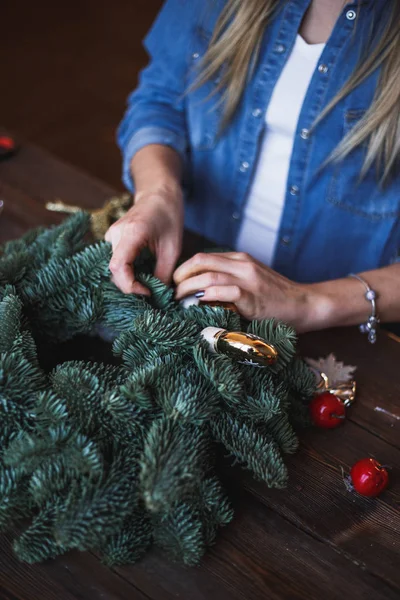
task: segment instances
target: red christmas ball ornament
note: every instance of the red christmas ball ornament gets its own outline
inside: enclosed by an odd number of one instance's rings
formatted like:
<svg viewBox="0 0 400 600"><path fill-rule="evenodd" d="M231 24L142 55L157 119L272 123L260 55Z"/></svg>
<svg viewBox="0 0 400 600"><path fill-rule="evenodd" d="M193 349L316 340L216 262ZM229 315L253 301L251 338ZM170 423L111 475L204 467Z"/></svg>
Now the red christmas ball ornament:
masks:
<svg viewBox="0 0 400 600"><path fill-rule="evenodd" d="M312 420L315 425L319 427L329 429L338 427L345 418L345 407L343 402L336 396L330 392L327 391L320 394L315 395L310 404L310 411Z"/></svg>
<svg viewBox="0 0 400 600"><path fill-rule="evenodd" d="M389 479L387 470L379 462L372 458L364 458L355 463L351 470L350 475L351 482L355 490L361 495L368 497L376 497L387 487Z"/></svg>

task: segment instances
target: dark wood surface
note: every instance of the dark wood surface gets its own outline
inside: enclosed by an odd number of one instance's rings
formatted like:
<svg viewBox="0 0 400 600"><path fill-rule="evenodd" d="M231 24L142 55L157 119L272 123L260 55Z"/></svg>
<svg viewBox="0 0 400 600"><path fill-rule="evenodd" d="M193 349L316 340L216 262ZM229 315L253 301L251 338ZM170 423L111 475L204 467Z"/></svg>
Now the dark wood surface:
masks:
<svg viewBox="0 0 400 600"><path fill-rule="evenodd" d="M124 111L127 96L136 84L138 72L148 61L141 42L164 0L114 0L106 2L95 0L70 0L66 3L49 0L34 2L27 0L1 2L1 41L0 64L1 81L0 108L0 126L17 130L26 138L53 152L59 157L120 188L120 153L115 143L115 132Z"/></svg>
<svg viewBox="0 0 400 600"><path fill-rule="evenodd" d="M300 451L289 459L290 481L287 491L269 490L236 467L227 469L224 478L236 510L236 517L230 526L220 531L217 543L207 554L199 568L186 569L169 562L157 552L152 552L137 565L114 569L105 568L94 554L72 553L41 565L32 566L18 563L11 550L11 534L2 536L0 546L0 598L11 600L90 600L139 599L166 600L290 600L294 599L331 600L350 597L359 600L394 600L400 598L400 434L400 343L396 337L382 333L375 347L370 346L354 327L303 335L298 345L303 356L318 357L333 352L345 363L357 365L358 398L344 425L337 430L325 432L313 429L302 434ZM51 156L47 152L28 144L23 144L20 153L11 160L0 163L0 199L5 200L5 209L0 218L0 241L16 237L32 226L49 225L61 218L44 210L44 202L57 198L89 208L101 205L115 190ZM341 468L347 473L354 462L365 456L372 456L391 467L389 489L377 499L368 500L347 491L343 483ZM199 247L199 240L188 234L185 245L193 251Z"/></svg>

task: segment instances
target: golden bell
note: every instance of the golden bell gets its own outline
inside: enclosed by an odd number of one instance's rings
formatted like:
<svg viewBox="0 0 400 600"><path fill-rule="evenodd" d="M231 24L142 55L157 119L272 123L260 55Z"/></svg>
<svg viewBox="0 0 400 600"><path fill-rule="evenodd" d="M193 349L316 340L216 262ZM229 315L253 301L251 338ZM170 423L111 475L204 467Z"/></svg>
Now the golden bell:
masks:
<svg viewBox="0 0 400 600"><path fill-rule="evenodd" d="M225 355L233 359L239 363L253 366L266 367L275 363L278 359L278 353L275 347L259 337L248 333L238 332L230 332L224 329L209 327L202 331L202 336L208 343L211 352Z"/></svg>

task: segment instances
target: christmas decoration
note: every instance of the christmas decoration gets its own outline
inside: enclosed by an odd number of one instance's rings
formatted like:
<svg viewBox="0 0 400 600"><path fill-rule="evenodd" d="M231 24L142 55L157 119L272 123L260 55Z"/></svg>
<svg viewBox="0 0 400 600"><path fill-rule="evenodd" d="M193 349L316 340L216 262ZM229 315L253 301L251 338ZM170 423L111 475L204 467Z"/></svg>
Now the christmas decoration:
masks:
<svg viewBox="0 0 400 600"><path fill-rule="evenodd" d="M231 332L215 327L208 327L201 332L202 337L208 342L211 352L218 354L224 354L243 364L264 367L275 364L278 359L278 352L273 346L262 339L249 333L235 332Z"/></svg>
<svg viewBox="0 0 400 600"><path fill-rule="evenodd" d="M328 429L335 428L341 424L345 418L345 406L341 399L328 391L318 394L316 394L310 404L310 411L313 424L319 427Z"/></svg>
<svg viewBox="0 0 400 600"><path fill-rule="evenodd" d="M310 404L310 412L312 421L316 426L329 429L338 427L345 419L345 408L350 406L355 402L356 388L356 382L352 378L354 372L357 367L351 366L345 366L342 362L338 361L334 355L330 354L328 357L315 360L307 358L306 362L311 368L315 375L317 383L317 393Z"/></svg>
<svg viewBox="0 0 400 600"><path fill-rule="evenodd" d="M317 381L318 389L319 393L330 392L338 398L343 401L346 407L350 406L355 402L356 388L356 382L352 379L356 366L347 366L343 363L337 360L334 354L330 354L328 357L315 360L309 358L305 359L307 364L311 367L315 374Z"/></svg>
<svg viewBox="0 0 400 600"><path fill-rule="evenodd" d="M89 211L91 216L91 233L96 240L102 240L111 224L124 216L129 209L133 205L133 200L131 194L121 194L123 195L113 197L108 200L101 209L96 209ZM81 207L68 204L59 199L52 202L45 203L47 210L54 212L59 212L69 214L76 214L82 211Z"/></svg>
<svg viewBox="0 0 400 600"><path fill-rule="evenodd" d="M137 561L153 543L165 550L169 557L189 565L197 564L219 529L232 519L232 508L217 475L216 444L270 487L284 488L288 473L282 456L295 452L298 443L294 427L308 422L309 403L316 391L314 374L295 354L295 333L291 328L273 320L243 324L238 314L220 307L193 306L185 310L173 297L173 291L153 277L154 259L144 252L135 263L136 276L151 292L150 298L123 294L111 283L108 268L111 252L107 242L86 243L92 220L89 214L76 213L58 227L32 231L0 248L0 528L5 529L20 520L25 529L13 544L19 559L29 562L42 561L73 549L98 551L108 565ZM201 333L207 326L258 337L277 353L270 365L257 369L223 354L211 353ZM59 360L73 339L91 341L91 347L113 348L109 358ZM97 337L113 340L112 346Z"/></svg>
<svg viewBox="0 0 400 600"><path fill-rule="evenodd" d="M350 480L353 488L361 495L368 497L376 497L387 487L389 479L387 470L376 460L372 458L364 458L355 463L352 468L350 474Z"/></svg>

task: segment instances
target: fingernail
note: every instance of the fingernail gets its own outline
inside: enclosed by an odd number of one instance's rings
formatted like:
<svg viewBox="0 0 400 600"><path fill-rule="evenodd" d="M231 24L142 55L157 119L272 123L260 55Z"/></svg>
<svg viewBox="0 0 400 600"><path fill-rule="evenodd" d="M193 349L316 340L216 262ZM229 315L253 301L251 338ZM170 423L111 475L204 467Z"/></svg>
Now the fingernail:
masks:
<svg viewBox="0 0 400 600"><path fill-rule="evenodd" d="M205 294L205 291L200 291L196 293L195 296L198 299L203 298Z"/></svg>

